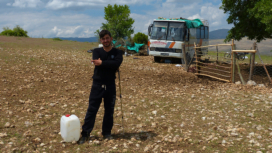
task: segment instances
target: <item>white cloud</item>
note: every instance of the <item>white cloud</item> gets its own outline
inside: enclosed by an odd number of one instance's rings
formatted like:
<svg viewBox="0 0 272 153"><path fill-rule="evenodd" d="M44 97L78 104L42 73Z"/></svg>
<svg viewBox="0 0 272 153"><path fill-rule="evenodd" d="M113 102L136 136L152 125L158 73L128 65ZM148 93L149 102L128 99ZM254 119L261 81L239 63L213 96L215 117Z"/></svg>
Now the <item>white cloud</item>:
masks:
<svg viewBox="0 0 272 153"><path fill-rule="evenodd" d="M11 4L9 3L6 4L9 6L11 5L15 7L26 8L26 7L33 8L37 7L37 6L42 4L43 3L39 0L15 0L15 2Z"/></svg>
<svg viewBox="0 0 272 153"><path fill-rule="evenodd" d="M189 16L188 19L197 19L195 18L204 19L198 14L194 14L196 15Z"/></svg>
<svg viewBox="0 0 272 153"><path fill-rule="evenodd" d="M141 32L147 34L148 27L153 21L155 19L159 17L172 18L177 18L181 17L190 19L197 18L209 20L210 26L210 31L224 28L229 29L234 25L228 25L226 21L227 15L223 13L223 11L219 9L220 5L219 0L214 0L219 3L205 3L201 0L190 0L192 1L178 0L132 0L129 1L125 0L113 0L109 1L105 0L77 0L79 1L71 0L14 0L10 2L10 0L0 0L1 6L6 6L0 9L0 16L1 20L0 25L0 30L4 27L8 26L8 27L12 28L17 25L28 31L29 36L34 37L90 37L94 36L94 32L106 21L103 18L103 9L108 3L121 5L126 4L130 6L132 12L130 16L135 20L134 26L134 33ZM8 6L14 6L29 9L17 9L13 7L6 7ZM82 11L87 7L88 11ZM41 9L40 5L46 8Z"/></svg>
<svg viewBox="0 0 272 153"><path fill-rule="evenodd" d="M125 5L131 5L138 4L136 5L145 4L149 4L154 0L128 0L130 1L124 0L113 0L109 1L105 0L81 0L77 1L73 0L51 0L46 4L46 8L52 9L55 10L68 8L79 7L88 7L97 8L101 8L107 5L108 4L112 4Z"/></svg>
<svg viewBox="0 0 272 153"><path fill-rule="evenodd" d="M102 22L105 22L103 17L92 17L87 15L81 14L69 15L69 14L58 16L48 12L44 13L28 13L30 12L23 13L20 12L16 13L10 13L0 14L1 21L6 24L0 24L0 30L4 27L8 27L12 28L16 25L21 26L24 30L28 31L28 35L31 37L43 37L47 38L58 37L93 37L96 30L100 27Z"/></svg>
<svg viewBox="0 0 272 153"><path fill-rule="evenodd" d="M134 29L134 33L140 32L143 33L147 34L147 30L149 25L152 23L153 19L154 18L150 18L149 16L133 13L129 16L135 20L135 21L133 25Z"/></svg>

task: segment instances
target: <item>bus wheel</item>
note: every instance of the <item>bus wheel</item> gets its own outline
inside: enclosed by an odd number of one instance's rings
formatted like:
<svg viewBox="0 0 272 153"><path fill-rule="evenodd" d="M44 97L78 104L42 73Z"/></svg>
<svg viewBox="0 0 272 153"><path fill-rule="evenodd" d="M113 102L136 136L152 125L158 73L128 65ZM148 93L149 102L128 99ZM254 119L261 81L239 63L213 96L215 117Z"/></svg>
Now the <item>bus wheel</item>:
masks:
<svg viewBox="0 0 272 153"><path fill-rule="evenodd" d="M160 63L161 58L159 57L154 56L154 60L156 63Z"/></svg>

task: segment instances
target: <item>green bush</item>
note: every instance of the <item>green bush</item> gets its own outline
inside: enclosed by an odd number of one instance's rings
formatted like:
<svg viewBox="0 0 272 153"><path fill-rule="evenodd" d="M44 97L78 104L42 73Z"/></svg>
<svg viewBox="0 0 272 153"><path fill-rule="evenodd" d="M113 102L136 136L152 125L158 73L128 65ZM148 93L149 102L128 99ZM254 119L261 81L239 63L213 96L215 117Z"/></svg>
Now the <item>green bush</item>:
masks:
<svg viewBox="0 0 272 153"><path fill-rule="evenodd" d="M143 33L139 32L136 34L135 34L133 39L135 43L147 44L148 40L148 36Z"/></svg>
<svg viewBox="0 0 272 153"><path fill-rule="evenodd" d="M12 29L14 30L9 29L9 27L4 27L2 33L1 31L0 35L11 36L27 37L29 36L27 34L28 32L24 30L18 25L17 26Z"/></svg>
<svg viewBox="0 0 272 153"><path fill-rule="evenodd" d="M62 39L61 39L57 37L58 38L53 38L54 41L62 41Z"/></svg>

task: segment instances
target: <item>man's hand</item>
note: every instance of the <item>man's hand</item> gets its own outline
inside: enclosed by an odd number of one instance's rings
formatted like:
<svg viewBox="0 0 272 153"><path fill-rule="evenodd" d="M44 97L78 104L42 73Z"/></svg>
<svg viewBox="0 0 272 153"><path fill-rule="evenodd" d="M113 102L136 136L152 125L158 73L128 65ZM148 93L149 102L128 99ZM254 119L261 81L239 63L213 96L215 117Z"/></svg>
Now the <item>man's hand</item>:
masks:
<svg viewBox="0 0 272 153"><path fill-rule="evenodd" d="M100 58L96 60L92 60L91 62L93 62L95 66L100 66L102 64L102 60L100 60Z"/></svg>

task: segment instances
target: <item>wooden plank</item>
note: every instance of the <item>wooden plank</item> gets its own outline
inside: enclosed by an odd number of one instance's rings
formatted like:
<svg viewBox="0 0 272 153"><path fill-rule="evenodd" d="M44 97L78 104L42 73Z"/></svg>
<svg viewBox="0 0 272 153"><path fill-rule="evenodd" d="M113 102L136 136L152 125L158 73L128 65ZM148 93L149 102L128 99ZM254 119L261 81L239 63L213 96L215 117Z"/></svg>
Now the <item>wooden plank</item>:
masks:
<svg viewBox="0 0 272 153"><path fill-rule="evenodd" d="M195 63L196 61L196 72L199 73L198 70L198 59L197 54L197 50L196 46L197 47L195 43L194 42L195 48L195 53L196 59Z"/></svg>
<svg viewBox="0 0 272 153"><path fill-rule="evenodd" d="M218 73L211 72L202 70L197 70L201 72L209 73L217 75L224 77L230 78L230 76L223 75Z"/></svg>
<svg viewBox="0 0 272 153"><path fill-rule="evenodd" d="M209 47L222 46L231 46L231 44L219 44L215 45L210 45L206 46L194 47L197 48L205 48Z"/></svg>
<svg viewBox="0 0 272 153"><path fill-rule="evenodd" d="M183 59L185 63L185 69L187 72L187 68L188 64L187 61L188 63L187 59L185 47L185 46L184 42L182 45Z"/></svg>
<svg viewBox="0 0 272 153"><path fill-rule="evenodd" d="M255 62L255 53L251 53L251 60L250 69L249 80L252 80L253 73ZM253 45L253 50L256 50L256 42L254 42Z"/></svg>
<svg viewBox="0 0 272 153"><path fill-rule="evenodd" d="M256 53L256 50L232 50L232 52L242 53L246 52L247 53Z"/></svg>
<svg viewBox="0 0 272 153"><path fill-rule="evenodd" d="M232 46L232 44L218 44L218 46Z"/></svg>
<svg viewBox="0 0 272 153"><path fill-rule="evenodd" d="M236 59L234 52L231 52L231 62L232 60L231 66L232 70L231 68L231 80L233 84L235 81L235 57ZM232 50L236 49L234 47L234 41L232 38Z"/></svg>
<svg viewBox="0 0 272 153"><path fill-rule="evenodd" d="M189 68L194 58L195 54L196 51L195 51L193 56L188 64L187 69L187 73L189 70ZM195 46L195 43L194 44ZM195 50L196 50L196 49L195 48Z"/></svg>
<svg viewBox="0 0 272 153"><path fill-rule="evenodd" d="M209 77L223 81L228 82L230 82L230 80L228 80L216 77L210 75L204 74L196 73L196 75L200 75Z"/></svg>
<svg viewBox="0 0 272 153"><path fill-rule="evenodd" d="M229 69L232 67L227 67L214 64L209 64L201 62L195 61L196 62L207 65L215 66Z"/></svg>
<svg viewBox="0 0 272 153"><path fill-rule="evenodd" d="M218 69L210 68L206 66L199 66L197 67L206 68L212 70L218 71L226 73L230 73L229 74L231 73L228 71L226 71Z"/></svg>

